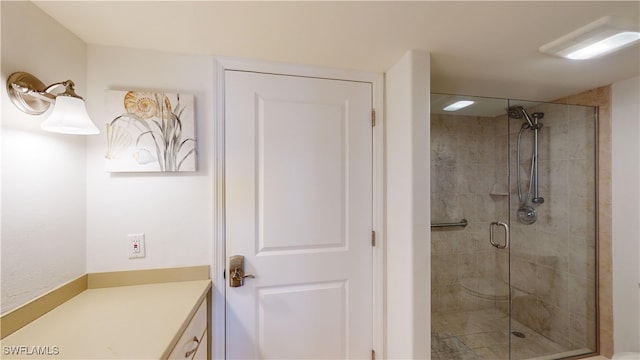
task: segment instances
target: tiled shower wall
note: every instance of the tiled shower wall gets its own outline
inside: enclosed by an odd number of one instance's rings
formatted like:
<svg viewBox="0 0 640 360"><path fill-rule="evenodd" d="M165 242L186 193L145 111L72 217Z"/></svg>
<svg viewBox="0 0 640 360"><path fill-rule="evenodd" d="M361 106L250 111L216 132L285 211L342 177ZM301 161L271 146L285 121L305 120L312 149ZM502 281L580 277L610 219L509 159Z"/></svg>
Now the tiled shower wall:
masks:
<svg viewBox="0 0 640 360"><path fill-rule="evenodd" d="M496 256L499 251L489 244L489 222L507 218L507 128L506 117L501 121L491 118L431 114L431 182L432 222L457 222L464 218L470 224L465 228L433 229L431 238L432 264L432 313L468 310L476 310L495 306L494 294L504 297L508 290L505 283L496 278Z"/></svg>
<svg viewBox="0 0 640 360"><path fill-rule="evenodd" d="M511 280L513 288L512 316L518 321L569 349L587 348L595 350L595 250L594 246L595 214L595 161L595 135L592 108L544 104L534 110L544 112L543 127L539 132L540 194L546 201L538 207L538 221L532 225L523 225L512 219L511 224ZM510 120L511 128L507 131L506 116L486 118L432 114L431 142L432 222L455 222L465 217L469 222L467 229L432 230L432 312L474 310L495 306L506 312L509 304L499 300L509 276L509 257L506 251L497 250L489 245L488 225L493 220L507 221L509 200L513 217L518 206L516 183L516 154L517 134L522 120ZM529 177L532 140L532 131L523 133L521 169L526 185ZM511 194L507 198L507 155L509 150L511 162ZM507 132L511 142L511 149L507 150ZM493 301L486 295L497 294Z"/></svg>

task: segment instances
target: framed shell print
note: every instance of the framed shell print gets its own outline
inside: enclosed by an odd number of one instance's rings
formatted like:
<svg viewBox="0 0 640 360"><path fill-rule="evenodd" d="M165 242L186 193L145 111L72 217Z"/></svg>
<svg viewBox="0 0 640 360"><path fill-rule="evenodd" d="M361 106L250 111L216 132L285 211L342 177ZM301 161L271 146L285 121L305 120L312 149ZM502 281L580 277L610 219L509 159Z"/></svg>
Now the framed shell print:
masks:
<svg viewBox="0 0 640 360"><path fill-rule="evenodd" d="M110 172L179 172L196 170L196 149L194 107L193 95L173 93L132 91L108 91L106 93L106 102L109 115L105 124L106 148L105 152L106 170Z"/></svg>

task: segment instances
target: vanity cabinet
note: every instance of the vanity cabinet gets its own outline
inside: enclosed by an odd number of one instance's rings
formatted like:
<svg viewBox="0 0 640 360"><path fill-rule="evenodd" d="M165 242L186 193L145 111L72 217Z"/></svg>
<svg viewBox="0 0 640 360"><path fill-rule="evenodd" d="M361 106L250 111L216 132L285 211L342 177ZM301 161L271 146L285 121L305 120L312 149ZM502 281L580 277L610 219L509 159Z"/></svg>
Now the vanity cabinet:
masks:
<svg viewBox="0 0 640 360"><path fill-rule="evenodd" d="M169 360L186 359L206 359L207 357L207 318L207 310L206 301L203 301L196 313L185 330L171 353L168 357ZM201 357L198 358L194 357L197 355Z"/></svg>
<svg viewBox="0 0 640 360"><path fill-rule="evenodd" d="M211 280L195 280L87 289L11 334L0 340L3 349L16 349L11 353L3 353L2 359L33 359L32 349L41 349L44 345L56 350L46 354L48 359L208 359L208 347L207 330Z"/></svg>

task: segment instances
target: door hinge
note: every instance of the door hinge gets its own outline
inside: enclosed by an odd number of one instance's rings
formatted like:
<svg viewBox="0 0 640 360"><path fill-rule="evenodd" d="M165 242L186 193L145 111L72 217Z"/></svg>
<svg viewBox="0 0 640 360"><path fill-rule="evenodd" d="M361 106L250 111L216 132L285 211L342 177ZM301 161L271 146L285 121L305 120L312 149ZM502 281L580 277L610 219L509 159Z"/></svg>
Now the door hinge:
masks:
<svg viewBox="0 0 640 360"><path fill-rule="evenodd" d="M376 235L375 231L372 231L371 236L371 243L372 247L375 247L376 243Z"/></svg>
<svg viewBox="0 0 640 360"><path fill-rule="evenodd" d="M375 360L376 358L375 350L371 350L371 360Z"/></svg>
<svg viewBox="0 0 640 360"><path fill-rule="evenodd" d="M371 122L373 128L376 124L376 113L375 109L372 109L371 116Z"/></svg>

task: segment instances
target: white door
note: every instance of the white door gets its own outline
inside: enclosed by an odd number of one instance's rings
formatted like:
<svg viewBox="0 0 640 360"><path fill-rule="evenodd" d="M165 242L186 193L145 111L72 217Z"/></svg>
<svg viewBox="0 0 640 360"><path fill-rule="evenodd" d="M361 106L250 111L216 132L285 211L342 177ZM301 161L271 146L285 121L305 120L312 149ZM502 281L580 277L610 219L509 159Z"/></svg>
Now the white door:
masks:
<svg viewBox="0 0 640 360"><path fill-rule="evenodd" d="M228 270L226 293L226 356L230 359L335 359L370 357L372 348L372 129L371 125L372 85L368 83L234 71L225 71L225 176L226 256L241 255L245 257L245 274L255 275L255 279L246 278L242 287L230 287Z"/></svg>

